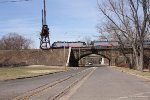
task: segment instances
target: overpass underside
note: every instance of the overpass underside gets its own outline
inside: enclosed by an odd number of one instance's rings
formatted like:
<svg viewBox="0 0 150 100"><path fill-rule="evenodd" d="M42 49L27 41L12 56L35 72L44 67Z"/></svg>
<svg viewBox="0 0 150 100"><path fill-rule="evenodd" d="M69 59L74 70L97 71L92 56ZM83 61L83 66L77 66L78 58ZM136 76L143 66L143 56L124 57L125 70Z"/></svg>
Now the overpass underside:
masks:
<svg viewBox="0 0 150 100"><path fill-rule="evenodd" d="M104 49L100 48L102 49L88 48L72 48L70 55L69 64L67 65L74 67L75 67L79 66L79 62L82 58L90 55L93 54L99 55L108 60L109 65L115 65L115 59L120 55L120 51L119 50L109 49L111 48L107 49Z"/></svg>

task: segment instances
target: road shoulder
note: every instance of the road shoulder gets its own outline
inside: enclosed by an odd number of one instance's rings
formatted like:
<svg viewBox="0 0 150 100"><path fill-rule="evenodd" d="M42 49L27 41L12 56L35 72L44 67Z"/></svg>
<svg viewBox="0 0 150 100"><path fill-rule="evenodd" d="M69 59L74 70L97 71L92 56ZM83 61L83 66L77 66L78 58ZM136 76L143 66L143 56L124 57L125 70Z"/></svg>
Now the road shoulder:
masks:
<svg viewBox="0 0 150 100"><path fill-rule="evenodd" d="M135 76L139 78L142 78L150 81L150 73L147 71L142 72L135 70L127 68L120 67L114 66L109 66L111 67L107 67L118 71L119 71L129 74Z"/></svg>

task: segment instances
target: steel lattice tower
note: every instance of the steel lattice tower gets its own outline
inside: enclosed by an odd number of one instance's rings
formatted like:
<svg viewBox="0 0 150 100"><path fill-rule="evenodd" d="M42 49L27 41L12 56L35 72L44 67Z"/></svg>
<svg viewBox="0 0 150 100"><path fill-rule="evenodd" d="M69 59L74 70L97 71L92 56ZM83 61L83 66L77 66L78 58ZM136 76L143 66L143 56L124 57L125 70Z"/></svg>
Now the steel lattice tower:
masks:
<svg viewBox="0 0 150 100"><path fill-rule="evenodd" d="M48 26L46 22L46 5L45 0L44 1L44 9L42 9L42 28L40 36L41 36L40 39L40 48L43 49L50 49L50 41L49 34L49 30Z"/></svg>

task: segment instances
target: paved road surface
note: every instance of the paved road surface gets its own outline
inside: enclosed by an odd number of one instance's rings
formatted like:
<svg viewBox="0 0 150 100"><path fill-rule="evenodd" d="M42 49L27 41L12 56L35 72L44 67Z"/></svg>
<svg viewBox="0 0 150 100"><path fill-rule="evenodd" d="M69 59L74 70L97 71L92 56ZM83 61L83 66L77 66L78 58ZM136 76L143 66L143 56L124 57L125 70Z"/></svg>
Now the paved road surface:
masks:
<svg viewBox="0 0 150 100"><path fill-rule="evenodd" d="M12 99L25 93L28 91L30 91L36 89L38 87L45 86L47 86L47 84L55 83L55 81L60 80L71 75L73 75L86 69L87 68L77 68L70 70L71 71L57 73L43 76L31 78L25 79L14 80L6 81L0 81L0 100L12 100ZM31 99L34 100L38 100L36 99ZM40 99L43 100L47 100L45 99ZM54 90L53 93L55 92ZM46 87L42 87L44 88Z"/></svg>
<svg viewBox="0 0 150 100"><path fill-rule="evenodd" d="M74 86L67 94L63 96L60 100L150 100L150 81L142 79L143 78L138 78L134 76L118 71L112 69L107 67L97 67L96 69L94 68L79 68L75 70L71 70L67 72L64 72L53 74L37 77L28 79L24 79L7 81L0 81L0 100L12 100L12 98L21 97L27 96L27 98L25 99L14 99L17 100L52 100L51 97L55 96L60 90L64 90L68 86L76 81L76 80L81 79L78 84ZM32 92L27 92L27 91L31 91Z"/></svg>
<svg viewBox="0 0 150 100"><path fill-rule="evenodd" d="M100 67L96 69L90 77L81 84L80 83L77 85L72 89L71 89L69 93L61 98L59 99L62 100L150 100L150 81L139 78L138 78L135 76L129 75L125 73L113 70L113 69L105 67Z"/></svg>

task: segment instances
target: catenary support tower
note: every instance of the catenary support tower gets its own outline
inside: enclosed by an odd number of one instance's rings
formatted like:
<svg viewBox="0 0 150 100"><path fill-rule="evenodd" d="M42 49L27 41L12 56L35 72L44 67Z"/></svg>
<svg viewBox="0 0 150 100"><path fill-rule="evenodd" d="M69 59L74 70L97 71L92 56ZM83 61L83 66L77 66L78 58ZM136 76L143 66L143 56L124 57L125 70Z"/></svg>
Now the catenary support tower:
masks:
<svg viewBox="0 0 150 100"><path fill-rule="evenodd" d="M50 49L50 41L49 34L49 30L46 20L46 4L45 0L44 1L44 8L42 10L42 28L40 36L41 36L40 39L40 48L43 49Z"/></svg>

